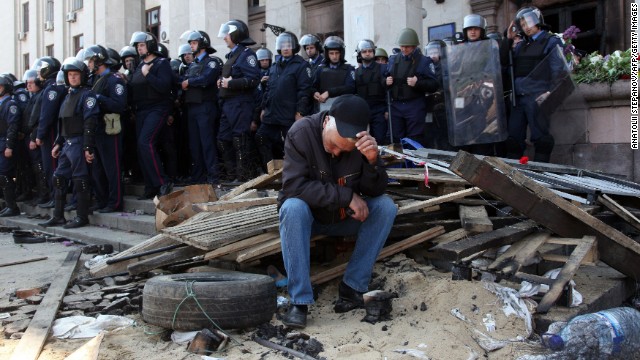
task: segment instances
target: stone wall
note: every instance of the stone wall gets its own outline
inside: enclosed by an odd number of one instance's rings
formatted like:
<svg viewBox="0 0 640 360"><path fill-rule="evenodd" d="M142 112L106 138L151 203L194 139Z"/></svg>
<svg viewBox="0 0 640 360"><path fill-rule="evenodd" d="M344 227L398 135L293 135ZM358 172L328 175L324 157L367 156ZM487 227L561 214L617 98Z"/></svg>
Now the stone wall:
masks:
<svg viewBox="0 0 640 360"><path fill-rule="evenodd" d="M551 117L551 132L555 139L556 143L551 159L552 163L566 164L621 176L640 183L640 153L630 148L630 84L628 80L618 81L610 86L606 83L586 84L580 84L564 106Z"/></svg>

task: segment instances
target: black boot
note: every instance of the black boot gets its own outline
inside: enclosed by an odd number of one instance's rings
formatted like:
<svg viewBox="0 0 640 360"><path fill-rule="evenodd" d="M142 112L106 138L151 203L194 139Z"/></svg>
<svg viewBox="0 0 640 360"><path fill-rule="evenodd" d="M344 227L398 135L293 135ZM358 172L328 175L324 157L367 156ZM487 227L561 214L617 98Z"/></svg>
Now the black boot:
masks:
<svg viewBox="0 0 640 360"><path fill-rule="evenodd" d="M242 137L233 137L233 148L235 153L236 163L236 179L240 181L240 182L244 182L250 179L250 173L249 169L250 165L250 162L248 158L248 150L247 145L246 136L243 135Z"/></svg>
<svg viewBox="0 0 640 360"><path fill-rule="evenodd" d="M62 227L68 229L77 228L82 227L89 224L89 220L88 218L91 199L90 200L91 193L88 180L84 179L74 179L74 186L76 190L77 206L76 217L71 221Z"/></svg>
<svg viewBox="0 0 640 360"><path fill-rule="evenodd" d="M37 163L33 165L33 170L36 177L37 196L33 204L43 204L49 202L50 194L50 190L47 184L47 178L42 163Z"/></svg>
<svg viewBox="0 0 640 360"><path fill-rule="evenodd" d="M267 165L273 158L273 153L271 143L271 141L264 136L256 134L256 141L257 150L260 160L261 166L263 173L267 173Z"/></svg>
<svg viewBox="0 0 640 360"><path fill-rule="evenodd" d="M64 210L66 198L66 180L62 178L54 176L54 183L56 188L55 192L54 207L53 217L47 221L43 223L39 223L38 225L44 227L58 226L66 224L66 220L64 216Z"/></svg>
<svg viewBox="0 0 640 360"><path fill-rule="evenodd" d="M550 162L551 153L555 144L554 138L550 135L544 135L539 140L534 143L535 147L534 159L533 160L537 162L543 162L547 163Z"/></svg>
<svg viewBox="0 0 640 360"><path fill-rule="evenodd" d="M335 304L334 309L335 313L342 313L350 311L354 309L360 308L364 307L363 293L359 292L354 289L350 287L342 281L339 285L338 294L338 299Z"/></svg>
<svg viewBox="0 0 640 360"><path fill-rule="evenodd" d="M6 176L0 176L0 186L2 186L3 190L6 207L0 213L0 217L7 217L20 215L20 212L17 206L16 201L15 184L13 180Z"/></svg>
<svg viewBox="0 0 640 360"><path fill-rule="evenodd" d="M220 156L222 157L222 163L224 170L219 171L224 181L236 182L235 177L235 170L236 166L232 142L226 141L218 141L217 144Z"/></svg>

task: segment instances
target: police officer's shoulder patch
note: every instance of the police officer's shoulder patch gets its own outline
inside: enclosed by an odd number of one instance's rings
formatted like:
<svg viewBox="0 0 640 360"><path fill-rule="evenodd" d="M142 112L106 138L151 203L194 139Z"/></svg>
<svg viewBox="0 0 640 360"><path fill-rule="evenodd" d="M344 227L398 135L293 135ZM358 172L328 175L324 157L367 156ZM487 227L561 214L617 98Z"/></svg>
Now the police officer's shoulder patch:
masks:
<svg viewBox="0 0 640 360"><path fill-rule="evenodd" d="M252 55L249 55L247 58L247 60L248 64L252 67L256 67L257 63L256 57Z"/></svg>
<svg viewBox="0 0 640 360"><path fill-rule="evenodd" d="M47 98L51 101L53 101L57 96L57 92L54 90L50 90L47 95Z"/></svg>
<svg viewBox="0 0 640 360"><path fill-rule="evenodd" d="M355 71L352 70L350 73L351 76L354 81L355 79Z"/></svg>
<svg viewBox="0 0 640 360"><path fill-rule="evenodd" d="M124 86L121 84L116 84L115 91L117 95L123 95L124 91Z"/></svg>
<svg viewBox="0 0 640 360"><path fill-rule="evenodd" d="M18 109L16 105L11 105L9 109L10 113L12 114L16 114Z"/></svg>
<svg viewBox="0 0 640 360"><path fill-rule="evenodd" d="M430 63L429 66L431 72L435 74L436 71L435 66L433 63Z"/></svg>
<svg viewBox="0 0 640 360"><path fill-rule="evenodd" d="M214 61L209 61L208 63L208 67L212 68L213 69L217 68L216 67L216 62Z"/></svg>
<svg viewBox="0 0 640 360"><path fill-rule="evenodd" d="M27 96L24 94L20 94L19 96L19 100L22 102L26 102L27 100Z"/></svg>
<svg viewBox="0 0 640 360"><path fill-rule="evenodd" d="M307 74L309 78L312 78L312 73L311 68L307 67L306 70Z"/></svg>
<svg viewBox="0 0 640 360"><path fill-rule="evenodd" d="M85 99L85 104L88 109L91 109L95 106L96 102L96 98L91 96L89 97L87 97L86 101Z"/></svg>

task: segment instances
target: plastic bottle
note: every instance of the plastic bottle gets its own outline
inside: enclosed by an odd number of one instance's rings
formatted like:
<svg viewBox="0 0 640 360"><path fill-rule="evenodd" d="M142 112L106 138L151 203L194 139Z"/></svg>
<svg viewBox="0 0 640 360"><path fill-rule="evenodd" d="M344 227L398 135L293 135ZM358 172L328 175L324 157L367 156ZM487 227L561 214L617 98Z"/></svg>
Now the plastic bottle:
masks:
<svg viewBox="0 0 640 360"><path fill-rule="evenodd" d="M546 338L547 345L553 350L562 352L572 359L640 359L640 312L632 308L620 307L578 316L572 319L558 333Z"/></svg>

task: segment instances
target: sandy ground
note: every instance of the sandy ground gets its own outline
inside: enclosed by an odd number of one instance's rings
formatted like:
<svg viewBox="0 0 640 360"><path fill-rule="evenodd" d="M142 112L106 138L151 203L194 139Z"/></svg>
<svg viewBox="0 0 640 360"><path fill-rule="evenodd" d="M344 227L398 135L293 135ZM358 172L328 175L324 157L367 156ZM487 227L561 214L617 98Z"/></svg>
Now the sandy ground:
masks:
<svg viewBox="0 0 640 360"><path fill-rule="evenodd" d="M499 350L487 354L473 339L474 329L487 333L481 318L491 313L496 320L496 331L489 334L496 339L513 339L519 336L526 336L526 328L523 320L514 316L507 317L503 314L501 301L482 286L481 282L451 281L451 273L442 273L430 266L420 265L402 255L397 255L385 263L376 264L373 285L383 290L398 293L398 298L393 300L392 319L372 325L361 321L366 312L362 309L343 314L334 314L333 309L339 280L335 280L320 288L318 301L310 310L307 328L301 331L321 343L324 349L318 357L329 359L402 359L421 358L409 354L407 350L420 350L426 359L514 359L521 355L541 351L538 346L530 343L514 342ZM137 326L107 333L100 348L99 359L111 360L136 359L201 359L201 355L188 354L185 347L163 339L160 328L146 324L136 315ZM16 246L3 235L0 239L1 257L32 256L36 254L47 254L51 259L42 262L4 268L0 274L3 299L20 284L40 285L51 281L51 274L69 249L59 244ZM232 344L223 351L210 355L217 358L232 359L287 359L282 354L264 347L250 340L255 329L230 333L240 344ZM62 360L90 339L66 340L50 338L42 351L40 360ZM18 340L0 339L0 359L8 358ZM468 319L467 323L451 315L452 308L458 308ZM277 326L282 325L275 315L270 324ZM407 349L404 353L395 350Z"/></svg>

